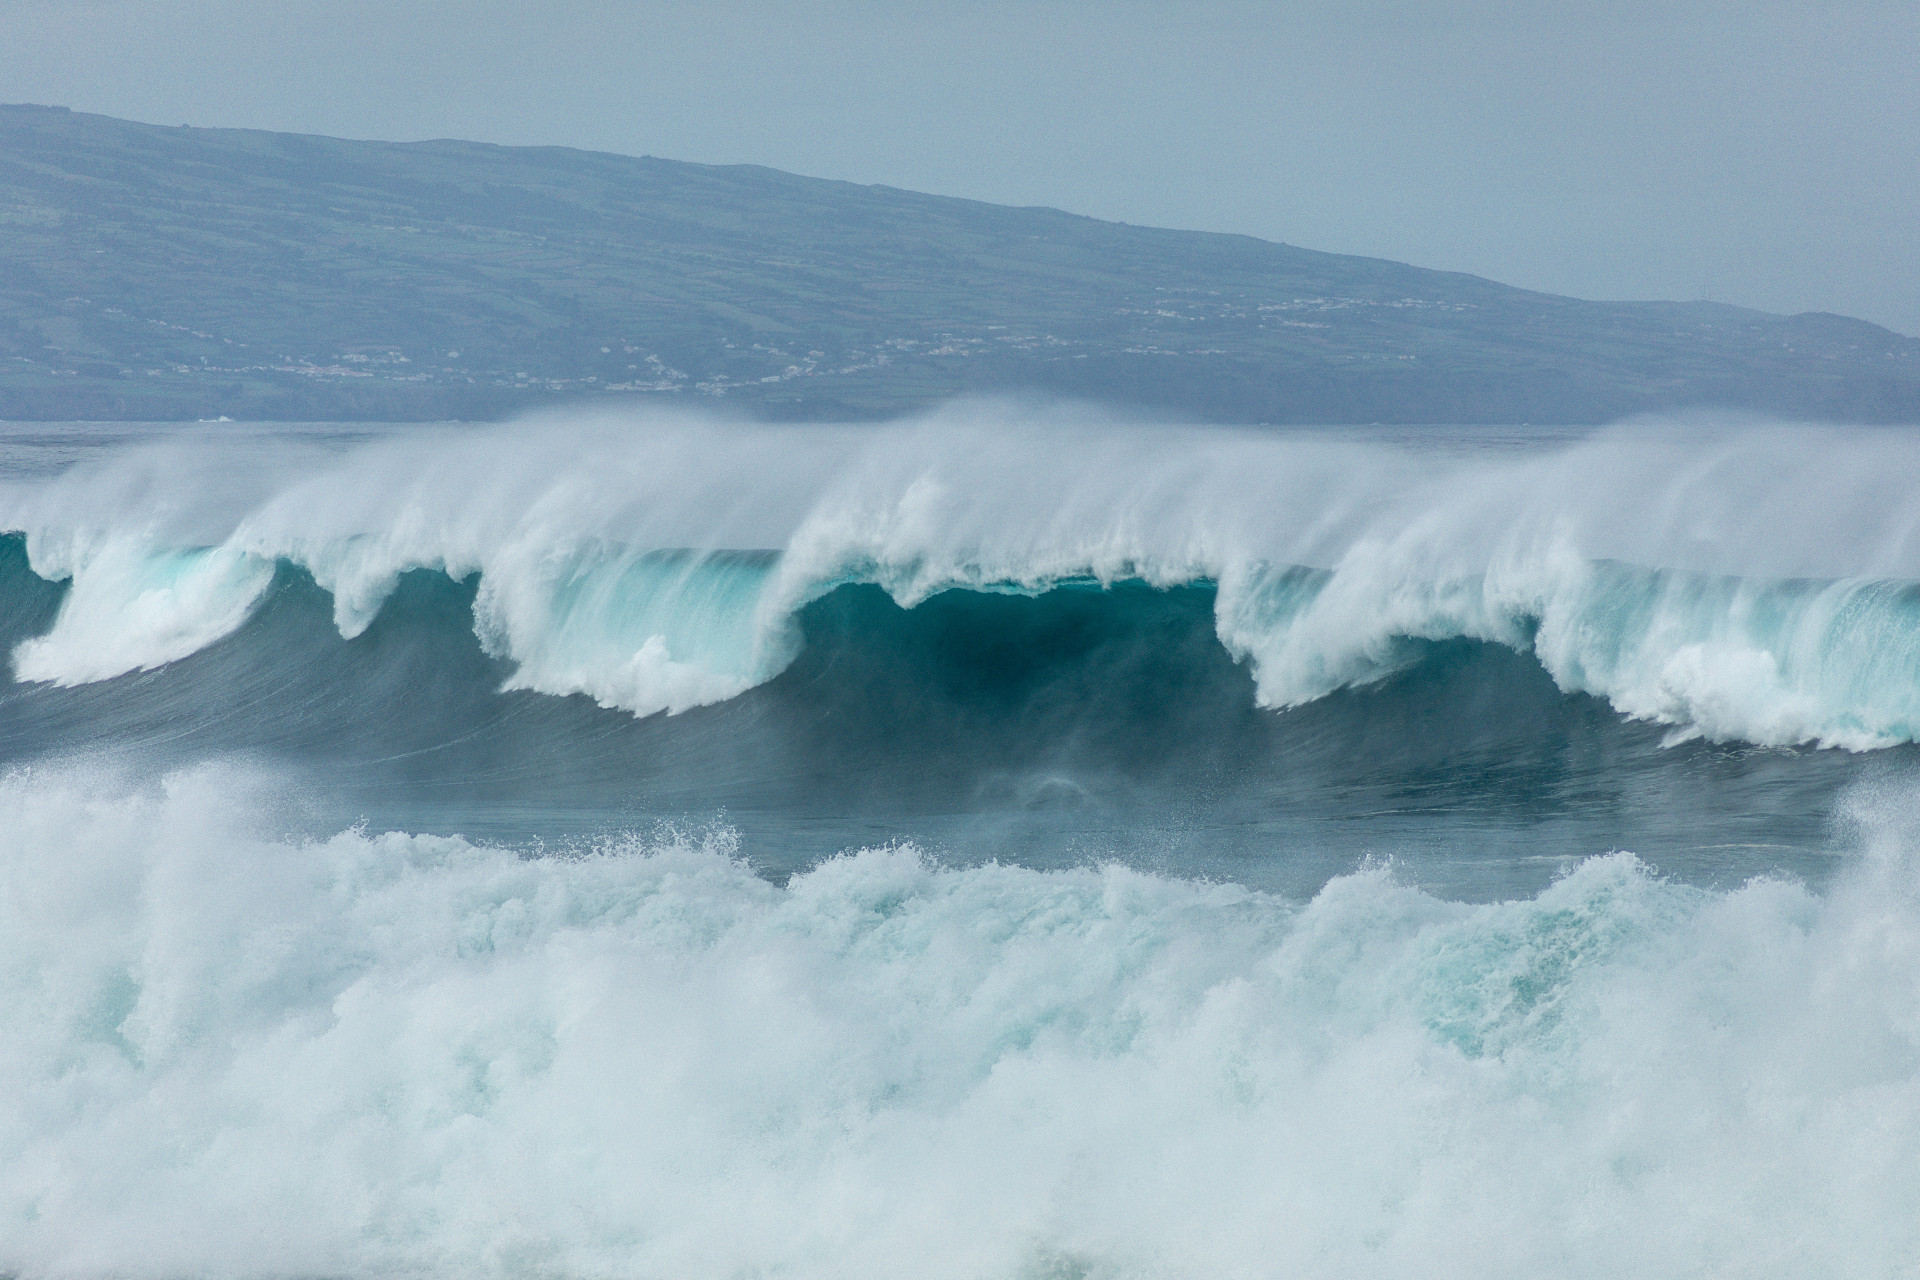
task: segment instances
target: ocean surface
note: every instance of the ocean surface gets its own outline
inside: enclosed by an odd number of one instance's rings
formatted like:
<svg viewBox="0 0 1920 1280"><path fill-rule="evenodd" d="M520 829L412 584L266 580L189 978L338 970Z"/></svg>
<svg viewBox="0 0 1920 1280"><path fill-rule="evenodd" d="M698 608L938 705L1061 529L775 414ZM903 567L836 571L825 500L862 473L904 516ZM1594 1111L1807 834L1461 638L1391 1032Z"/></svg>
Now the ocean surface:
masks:
<svg viewBox="0 0 1920 1280"><path fill-rule="evenodd" d="M1407 1277L1920 1276L1920 431L1671 418L1596 430L1448 427L1250 431L1124 423L1075 406L967 401L889 426L765 426L691 414L553 414L498 426L0 424L0 1275L27 1277Z"/></svg>

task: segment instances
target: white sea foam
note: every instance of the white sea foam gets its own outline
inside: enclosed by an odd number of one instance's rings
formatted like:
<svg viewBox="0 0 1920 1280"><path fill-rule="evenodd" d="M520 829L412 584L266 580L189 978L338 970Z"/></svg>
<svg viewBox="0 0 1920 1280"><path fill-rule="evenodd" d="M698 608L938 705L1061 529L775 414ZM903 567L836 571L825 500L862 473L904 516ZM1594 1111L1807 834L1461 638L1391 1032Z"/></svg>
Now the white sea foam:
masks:
<svg viewBox="0 0 1920 1280"><path fill-rule="evenodd" d="M1856 866L1826 898L1774 881L1720 894L1662 882L1626 854L1593 859L1533 899L1476 907L1432 899L1377 868L1336 879L1308 904L1111 868L1044 873L1003 866L940 870L910 849L870 850L826 863L780 889L752 875L725 834L532 860L442 837L343 833L317 844L269 838L252 817L275 783L207 768L147 790L79 772L15 774L0 787L0 1269L23 1277L344 1274L452 1276L1055 1276L1888 1277L1912 1274L1920 1240L1920 894L1910 794L1863 801Z"/></svg>
<svg viewBox="0 0 1920 1280"><path fill-rule="evenodd" d="M907 606L948 588L1038 591L1066 578L1217 581L1220 639L1252 666L1261 703L1285 707L1388 674L1418 657L1410 641L1470 637L1531 650L1560 684L1688 736L1865 749L1913 739L1920 725L1920 539L1920 439L1889 431L1646 423L1545 452L1448 452L1320 434L1152 428L1105 422L1068 409L971 403L886 428L771 428L676 417L552 417L496 428L418 430L331 455L193 437L101 461L35 489L0 493L0 524L25 530L35 571L75 582L52 632L16 651L22 677L80 683L174 660L241 625L277 560L303 566L332 594L341 634L357 636L407 570L480 576L475 628L490 651L517 663L514 686L580 694L645 715L725 699L780 672L796 653L794 611L844 581L876 582ZM780 553L762 561L710 553L757 548Z"/></svg>

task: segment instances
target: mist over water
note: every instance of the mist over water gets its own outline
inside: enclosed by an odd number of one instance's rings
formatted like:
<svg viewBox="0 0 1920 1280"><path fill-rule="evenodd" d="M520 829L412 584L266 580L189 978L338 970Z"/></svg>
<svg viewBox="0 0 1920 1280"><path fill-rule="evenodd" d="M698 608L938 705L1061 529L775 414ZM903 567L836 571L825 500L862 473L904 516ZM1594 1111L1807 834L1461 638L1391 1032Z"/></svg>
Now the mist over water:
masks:
<svg viewBox="0 0 1920 1280"><path fill-rule="evenodd" d="M162 428L95 442L75 427L0 432L0 762L0 1092L0 1270L32 1275L498 1274L503 1275L1900 1275L1920 1249L1920 901L1913 854L1920 694L1920 441L1908 432L1675 419L1603 430L1233 431L1117 422L1073 406L966 402L890 427L768 427L686 415L557 415L499 427Z"/></svg>

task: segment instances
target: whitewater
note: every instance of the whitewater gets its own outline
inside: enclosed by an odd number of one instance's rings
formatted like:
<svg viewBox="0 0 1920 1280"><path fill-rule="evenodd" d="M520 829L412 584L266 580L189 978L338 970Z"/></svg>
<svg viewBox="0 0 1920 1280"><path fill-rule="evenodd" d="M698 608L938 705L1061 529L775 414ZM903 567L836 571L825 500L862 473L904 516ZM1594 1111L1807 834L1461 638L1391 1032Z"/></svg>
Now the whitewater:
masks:
<svg viewBox="0 0 1920 1280"><path fill-rule="evenodd" d="M1590 431L1455 428L1253 431L1130 422L1068 404L965 401L899 424L774 426L687 413L556 413L498 426L0 426L0 1276L514 1276L1920 1276L1920 437L1908 431L1673 417Z"/></svg>

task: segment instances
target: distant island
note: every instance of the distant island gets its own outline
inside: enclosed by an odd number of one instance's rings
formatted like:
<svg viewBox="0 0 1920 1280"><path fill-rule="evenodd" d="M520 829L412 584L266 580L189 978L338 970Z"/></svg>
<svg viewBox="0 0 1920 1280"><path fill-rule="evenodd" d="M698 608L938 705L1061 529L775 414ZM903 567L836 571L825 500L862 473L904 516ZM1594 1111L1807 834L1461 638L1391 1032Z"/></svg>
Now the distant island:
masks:
<svg viewBox="0 0 1920 1280"><path fill-rule="evenodd" d="M1821 312L1786 317L1706 302L1589 302L1512 288L1480 278L1228 235L1156 229L737 166L451 141L393 144L252 131L155 126L46 107L0 106L0 420L482 419L570 399L732 405L764 419L863 419L897 415L964 392L1042 392L1215 422L1580 423L1693 406L1853 421L1920 421L1920 339Z"/></svg>

